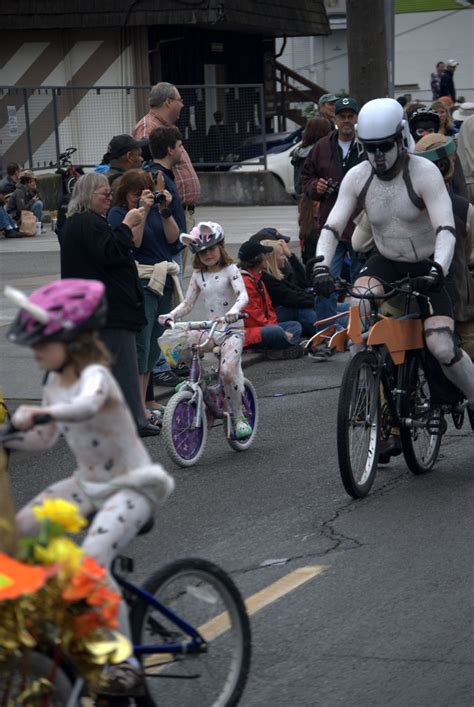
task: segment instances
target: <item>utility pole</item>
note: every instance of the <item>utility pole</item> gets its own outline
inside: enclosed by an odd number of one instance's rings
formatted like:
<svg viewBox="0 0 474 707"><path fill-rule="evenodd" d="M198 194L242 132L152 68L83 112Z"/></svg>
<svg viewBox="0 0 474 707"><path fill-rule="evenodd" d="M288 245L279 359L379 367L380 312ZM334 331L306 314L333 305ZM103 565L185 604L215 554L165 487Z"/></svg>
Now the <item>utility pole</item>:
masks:
<svg viewBox="0 0 474 707"><path fill-rule="evenodd" d="M374 98L389 96L393 90L393 0L346 0L346 6L349 73L349 91L351 96L358 100L362 104Z"/></svg>

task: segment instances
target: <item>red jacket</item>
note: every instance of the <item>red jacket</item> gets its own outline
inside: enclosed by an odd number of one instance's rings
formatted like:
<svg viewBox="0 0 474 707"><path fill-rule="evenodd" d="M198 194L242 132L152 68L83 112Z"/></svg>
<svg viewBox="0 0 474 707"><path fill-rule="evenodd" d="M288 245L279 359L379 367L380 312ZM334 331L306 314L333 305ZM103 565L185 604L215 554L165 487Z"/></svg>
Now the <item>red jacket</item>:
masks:
<svg viewBox="0 0 474 707"><path fill-rule="evenodd" d="M249 271L242 270L241 273L245 283L249 299L248 304L243 311L248 315L244 322L245 330L244 347L260 343L262 340L261 327L269 325L278 325L278 320L269 295L261 278L262 274L253 270Z"/></svg>

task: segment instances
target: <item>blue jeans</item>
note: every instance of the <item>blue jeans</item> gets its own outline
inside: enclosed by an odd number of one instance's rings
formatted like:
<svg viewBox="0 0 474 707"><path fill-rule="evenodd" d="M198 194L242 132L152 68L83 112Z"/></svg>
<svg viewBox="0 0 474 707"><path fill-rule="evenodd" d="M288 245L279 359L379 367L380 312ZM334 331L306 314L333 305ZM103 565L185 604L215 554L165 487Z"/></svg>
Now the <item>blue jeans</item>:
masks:
<svg viewBox="0 0 474 707"><path fill-rule="evenodd" d="M351 260L350 270L351 282L354 282L359 272L361 265L359 258L349 243L340 241L337 246L335 254L330 267L330 273L335 277L339 277L342 271L345 254L349 253ZM325 319L338 313L338 297L337 293L333 293L329 297L317 296L315 308L317 317L317 320ZM337 328L342 328L343 324L341 320L337 320Z"/></svg>
<svg viewBox="0 0 474 707"><path fill-rule="evenodd" d="M35 216L36 216L38 222L41 222L42 215L43 203L41 200L36 200L32 205L30 209Z"/></svg>
<svg viewBox="0 0 474 707"><path fill-rule="evenodd" d="M301 335L302 328L300 323L296 321L281 322L277 325L269 325L261 327L262 341L258 344L250 346L254 349L283 349L299 343ZM286 336L284 332L290 332L293 336L291 343Z"/></svg>
<svg viewBox="0 0 474 707"><path fill-rule="evenodd" d="M312 336L317 332L314 323L318 317L314 308L296 308L281 306L274 307L279 322L283 322L293 320L299 322L302 326L302 333L306 336Z"/></svg>
<svg viewBox="0 0 474 707"><path fill-rule="evenodd" d="M9 229L13 229L16 225L10 216L3 207L0 207L0 230Z"/></svg>

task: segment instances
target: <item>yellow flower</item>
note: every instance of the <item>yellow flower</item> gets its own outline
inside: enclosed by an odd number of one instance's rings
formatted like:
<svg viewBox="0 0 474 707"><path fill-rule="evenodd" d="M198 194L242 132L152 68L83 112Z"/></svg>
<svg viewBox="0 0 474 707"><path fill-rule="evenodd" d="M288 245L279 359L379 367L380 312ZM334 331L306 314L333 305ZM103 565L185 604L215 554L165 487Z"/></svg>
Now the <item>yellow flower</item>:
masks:
<svg viewBox="0 0 474 707"><path fill-rule="evenodd" d="M62 572L71 575L79 568L84 553L83 550L67 537L55 538L45 547L37 545L34 549L34 555L36 560L44 565L51 565L58 564L62 565Z"/></svg>
<svg viewBox="0 0 474 707"><path fill-rule="evenodd" d="M62 526L65 532L75 533L80 531L88 522L81 516L77 505L60 498L55 499L48 499L44 501L42 505L33 507L33 511L38 521L47 519Z"/></svg>

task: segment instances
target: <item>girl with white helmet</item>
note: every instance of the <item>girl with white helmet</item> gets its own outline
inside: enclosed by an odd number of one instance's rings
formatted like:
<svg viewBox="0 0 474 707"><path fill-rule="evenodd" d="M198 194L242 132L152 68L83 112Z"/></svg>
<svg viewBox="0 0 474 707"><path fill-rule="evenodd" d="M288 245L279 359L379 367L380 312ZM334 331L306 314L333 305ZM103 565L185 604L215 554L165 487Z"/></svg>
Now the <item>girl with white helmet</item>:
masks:
<svg viewBox="0 0 474 707"><path fill-rule="evenodd" d="M324 259L313 268L314 286L317 294L327 295L332 290L333 284L329 269L339 238L355 208L365 208L373 233L378 254L373 256L361 270L355 286L375 293L384 291L381 280L389 283L408 276L415 279L415 290L429 297L419 297L418 301L425 328L426 345L441 365L447 378L463 392L468 400L471 423L474 430L474 365L467 354L460 349L454 338L454 325L452 305L447 289L435 270L422 261L428 258L437 262L446 278L453 257L456 234L451 201L438 168L428 160L409 153L413 145L401 106L392 98L373 99L364 105L358 116L357 138L369 159L350 169L342 182L336 203L322 228L316 254Z"/></svg>
<svg viewBox="0 0 474 707"><path fill-rule="evenodd" d="M64 279L40 287L28 298L20 291L7 287L4 294L21 308L7 334L10 343L31 347L38 366L47 373L41 405L21 405L11 419L20 435L5 444L12 449L43 450L53 446L62 433L76 459L76 468L72 475L49 486L17 513L17 526L21 535L34 535L38 530L38 524L32 508L47 499L62 498L77 505L82 516L92 519L82 546L86 554L91 555L108 570L114 558L135 536L152 515L158 504L164 502L174 487L174 482L160 464L153 463L137 432L133 419L119 386L109 370L110 355L96 333L106 322L105 286L96 280ZM107 668L108 689L115 693L126 693L141 682L141 669L136 659L130 658L128 662ZM119 612L119 630L131 639L126 605L122 601ZM48 415L52 420L46 424L34 425L37 415ZM109 574L109 582L120 592L113 579Z"/></svg>
<svg viewBox="0 0 474 707"><path fill-rule="evenodd" d="M241 357L244 339L243 323L239 316L248 302L248 296L241 273L224 248L224 231L219 224L212 222L201 222L187 234L181 234L180 241L189 247L194 256L193 265L194 269L184 301L168 314L160 315L159 320L163 325L168 320L179 320L190 312L199 295L203 295L208 317L212 319L225 316L228 324L232 324L233 335L224 337L223 332L226 327L222 325L217 327L213 342L209 343L210 348L215 345L221 346L221 376L234 424L234 432L237 439L248 437L252 430L242 411L242 395L244 391L244 380L241 365ZM190 345L201 336L200 332L187 332Z"/></svg>

